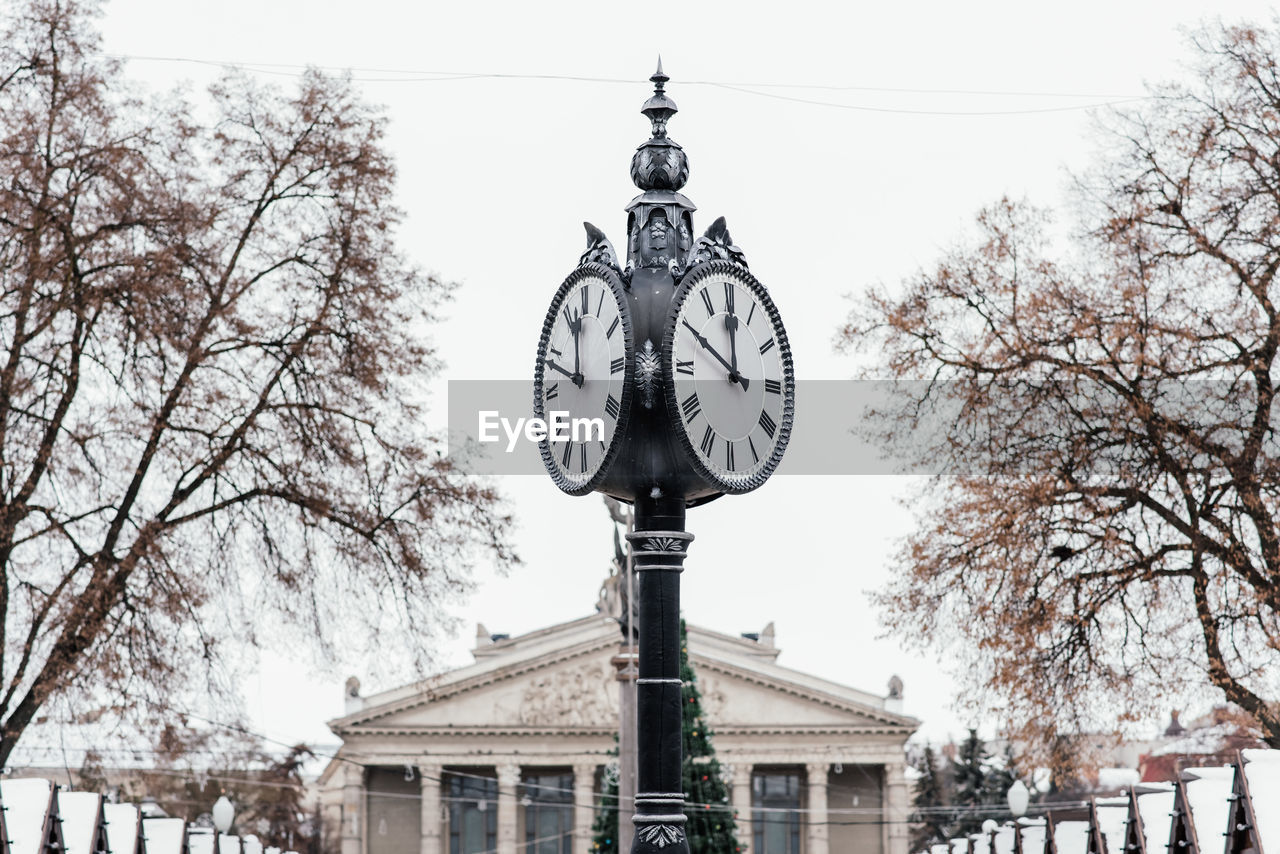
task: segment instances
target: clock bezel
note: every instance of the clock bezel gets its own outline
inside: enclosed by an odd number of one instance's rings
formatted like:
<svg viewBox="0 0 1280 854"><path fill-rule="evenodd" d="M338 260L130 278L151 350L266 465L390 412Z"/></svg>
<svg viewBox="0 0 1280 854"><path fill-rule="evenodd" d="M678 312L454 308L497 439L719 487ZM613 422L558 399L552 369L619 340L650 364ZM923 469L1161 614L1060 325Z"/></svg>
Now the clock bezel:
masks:
<svg viewBox="0 0 1280 854"><path fill-rule="evenodd" d="M742 265L724 259L712 259L689 269L679 282L673 295L664 328L661 356L661 367L668 419L684 455L701 479L727 494L744 494L760 487L774 473L784 454L791 434L795 405L794 363L789 342L778 311L766 288ZM674 351L678 320L689 296L704 279L714 275L726 275L751 292L765 312L774 331L783 372L783 404L775 443L764 465L753 474L739 480L727 480L705 464L680 414L674 371Z"/></svg>
<svg viewBox="0 0 1280 854"><path fill-rule="evenodd" d="M560 309L568 295L582 280L591 277L599 279L609 286L618 307L623 336L624 368L619 404L619 414L615 421L615 429L601 462L595 473L583 483L578 483L566 476L551 453L549 436L539 440L539 451L545 467L557 487L568 494L578 496L588 494L596 488L608 473L624 439L628 428L634 379L634 335L627 294L620 277L613 268L594 262L585 262L572 271L562 283L551 301L542 329L538 344L534 378L534 413L537 418L545 420L546 414L543 400L545 359L553 328L559 316Z"/></svg>

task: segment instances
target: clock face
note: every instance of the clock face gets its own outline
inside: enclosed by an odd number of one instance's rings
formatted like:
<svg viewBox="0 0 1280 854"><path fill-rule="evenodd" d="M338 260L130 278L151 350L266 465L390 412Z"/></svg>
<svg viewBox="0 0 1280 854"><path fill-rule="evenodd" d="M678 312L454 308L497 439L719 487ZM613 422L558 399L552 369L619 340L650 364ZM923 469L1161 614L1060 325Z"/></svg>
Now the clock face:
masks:
<svg viewBox="0 0 1280 854"><path fill-rule="evenodd" d="M550 306L539 343L534 382L534 414L547 424L548 435L539 442L541 455L549 473L561 489L574 495L589 492L605 473L624 432L629 410L634 347L631 325L622 284L613 270L590 262L579 267L562 284Z"/></svg>
<svg viewBox="0 0 1280 854"><path fill-rule="evenodd" d="M794 371L789 345L776 308L762 285L744 268L731 262L718 260L701 264L687 274L677 290L664 337L663 370L669 416L685 453L703 477L727 493L742 493L760 486L779 464L790 434L794 407Z"/></svg>

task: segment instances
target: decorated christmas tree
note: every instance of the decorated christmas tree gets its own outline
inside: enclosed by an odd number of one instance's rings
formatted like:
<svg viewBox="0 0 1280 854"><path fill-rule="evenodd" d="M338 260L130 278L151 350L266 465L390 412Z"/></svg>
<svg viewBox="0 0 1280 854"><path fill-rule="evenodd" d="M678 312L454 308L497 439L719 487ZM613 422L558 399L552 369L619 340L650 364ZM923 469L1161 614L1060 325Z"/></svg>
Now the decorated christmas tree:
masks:
<svg viewBox="0 0 1280 854"><path fill-rule="evenodd" d="M619 828L618 802L619 796L619 776L614 766L608 766L604 778L604 787L601 793L592 829L593 837L592 851L604 854L616 854L619 850L618 834Z"/></svg>
<svg viewBox="0 0 1280 854"><path fill-rule="evenodd" d="M704 718L696 678L688 659L686 626L682 618L680 625L680 675L682 680L683 788L687 798L686 815L688 819L686 828L691 854L735 854L746 849L736 840L734 812L729 800L729 793L722 776L722 771L711 742L712 735Z"/></svg>

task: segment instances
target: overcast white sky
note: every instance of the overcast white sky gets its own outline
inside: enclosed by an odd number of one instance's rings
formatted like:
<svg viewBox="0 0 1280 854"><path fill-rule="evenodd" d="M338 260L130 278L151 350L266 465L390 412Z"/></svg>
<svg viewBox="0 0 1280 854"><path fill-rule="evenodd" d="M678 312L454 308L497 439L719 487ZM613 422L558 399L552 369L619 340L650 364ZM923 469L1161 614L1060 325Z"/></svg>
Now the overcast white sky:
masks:
<svg viewBox="0 0 1280 854"><path fill-rule="evenodd" d="M435 336L451 379L522 379L529 375L545 306L585 245L581 222L589 219L624 247L625 205L637 192L627 176L630 154L649 134L639 107L651 90L647 79L660 52L680 111L668 128L690 157L696 231L723 214L756 275L769 287L790 334L800 380L848 378L855 366L831 346L852 294L911 275L964 233L978 208L1007 194L1051 206L1063 201L1071 170L1089 162L1089 111L1067 108L1142 96L1145 82L1177 76L1188 53L1180 29L1210 14L1267 22L1273 13L1261 2L885 3L737 3L319 2L227 0L211 3L112 0L103 19L106 51L132 56L127 74L155 86L208 81L217 68L141 57L197 59L252 64L287 87L301 64L353 69L368 99L386 105L401 173L400 201L408 214L402 245L422 265L463 285ZM894 477L778 477L750 496L723 499L688 514L696 538L683 580L683 610L688 621L725 632L756 631L774 620L782 664L879 693L894 672L905 680L906 711L924 720L922 734L935 740L963 731L966 721L950 709L952 686L939 662L907 655L881 631L864 592L881 584L895 540L911 529L911 514L893 501L905 483ZM495 632L518 633L590 613L611 555L610 527L599 497L564 497L546 477L508 477L501 484L519 516L518 548L526 563L506 578L483 572L478 592L457 610L466 629L441 655L445 664L466 663L476 620ZM340 714L343 673L314 673L308 657L269 656L244 691L258 727L283 740L333 741L323 721ZM482 76L453 79L393 72L452 72ZM529 79L525 74L606 80Z"/></svg>

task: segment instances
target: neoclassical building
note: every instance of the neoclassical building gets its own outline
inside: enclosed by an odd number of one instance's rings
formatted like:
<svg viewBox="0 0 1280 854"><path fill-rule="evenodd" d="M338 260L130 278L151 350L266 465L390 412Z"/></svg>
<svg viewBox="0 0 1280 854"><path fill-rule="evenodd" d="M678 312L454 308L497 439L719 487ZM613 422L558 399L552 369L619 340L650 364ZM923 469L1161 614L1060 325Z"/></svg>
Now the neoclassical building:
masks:
<svg viewBox="0 0 1280 854"><path fill-rule="evenodd" d="M329 724L344 744L319 780L325 819L331 835L325 850L350 854L527 854L589 854L591 827L604 773L616 773L615 746L619 704L620 636L615 619L594 615L511 638L479 630L473 664L424 682L365 697L349 682L347 714ZM904 776L904 744L919 722L901 712L901 685L895 681L887 698L779 666L771 627L759 635L736 637L688 626L688 648L718 756L728 773L741 841L755 854L907 854L908 789Z"/></svg>

